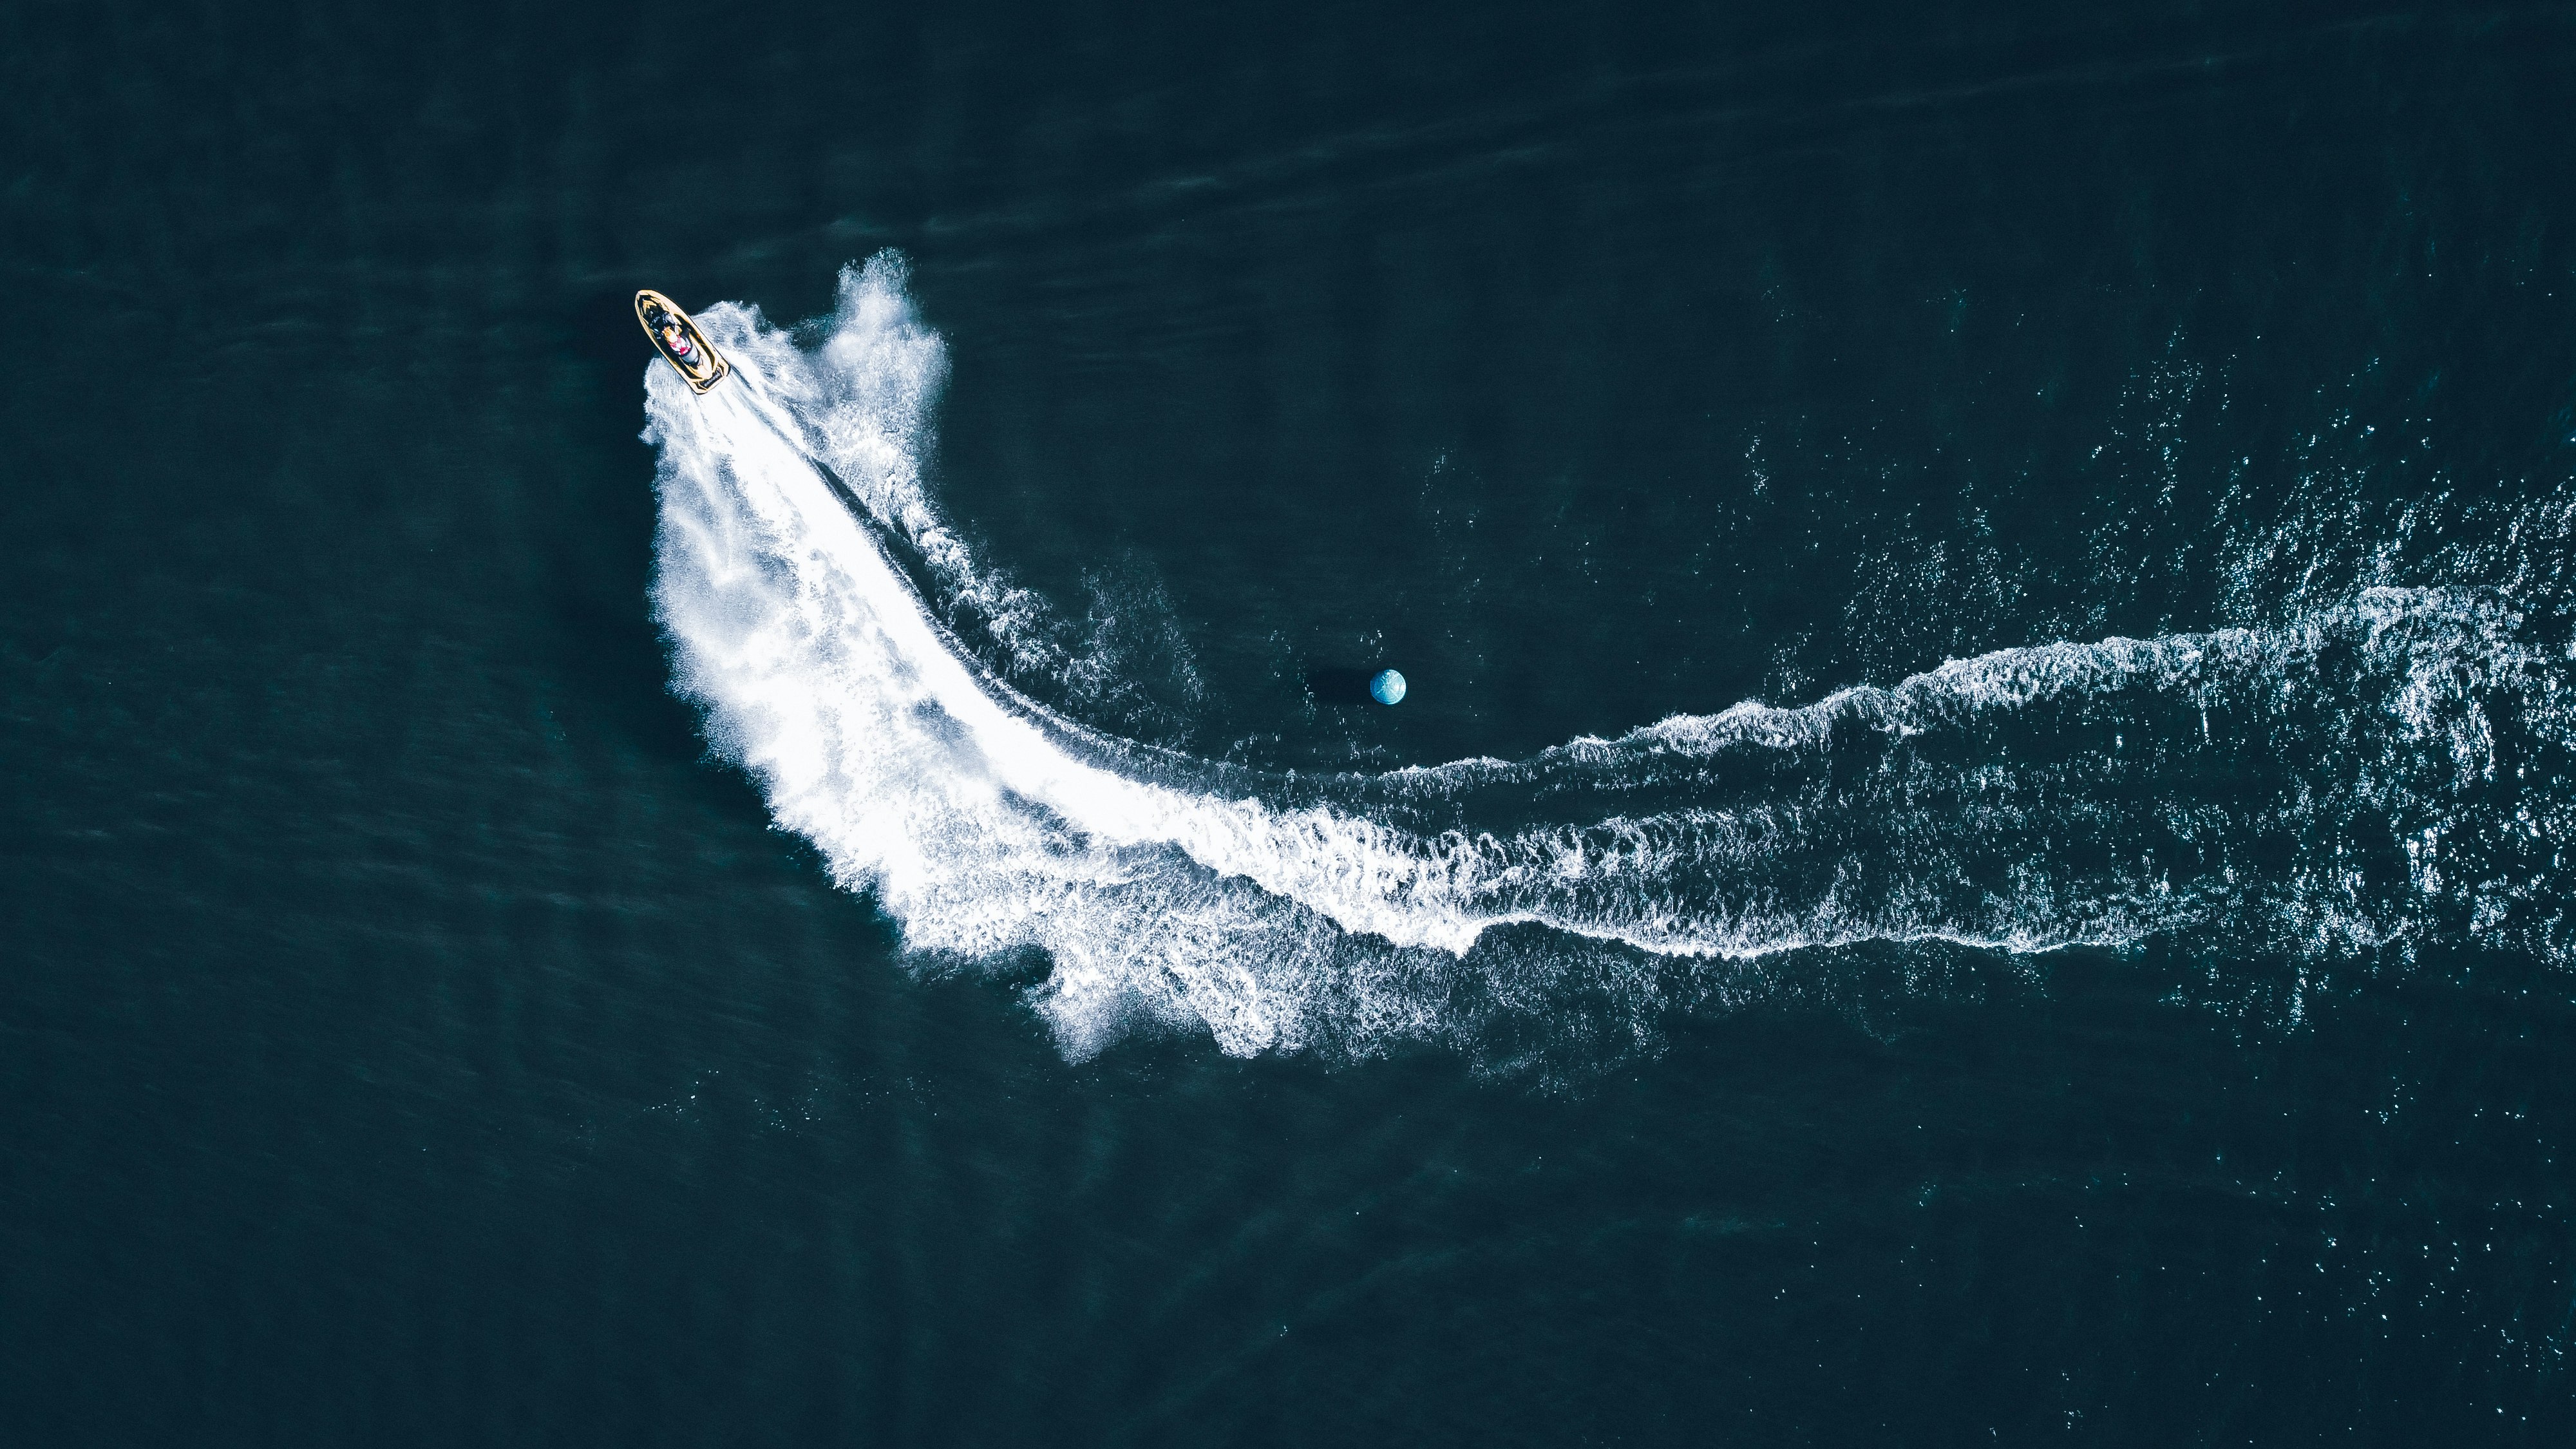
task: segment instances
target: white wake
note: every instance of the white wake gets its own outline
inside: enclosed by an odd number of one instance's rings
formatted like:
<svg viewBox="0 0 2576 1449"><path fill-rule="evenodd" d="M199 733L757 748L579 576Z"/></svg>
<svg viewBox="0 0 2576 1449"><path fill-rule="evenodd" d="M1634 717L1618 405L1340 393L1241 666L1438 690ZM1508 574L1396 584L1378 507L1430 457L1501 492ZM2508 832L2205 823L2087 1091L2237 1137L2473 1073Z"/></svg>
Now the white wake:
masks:
<svg viewBox="0 0 2576 1449"><path fill-rule="evenodd" d="M946 359L906 297L900 263L884 258L843 274L839 309L812 346L729 303L698 319L736 364L737 380L697 398L657 363L646 386L662 508L654 596L682 692L702 704L715 746L758 779L778 825L814 842L841 886L871 892L924 959L980 963L1042 952L1049 973L1032 998L1068 1054L1087 1055L1134 1023L1207 1030L1232 1054L1442 1036L1499 927L1558 936L1650 983L1659 960L1739 959L1863 941L1936 939L2023 953L2217 926L2292 950L2364 950L2449 930L2513 932L2555 950L2557 918L2534 913L2555 891L2566 808L2515 786L2518 751L2566 747L2565 651L2541 648L2503 596L2471 589L2374 589L2280 627L2010 650L1792 709L1753 704L1564 746L1525 762L1475 761L1367 778L1295 783L1163 756L1052 714L988 672L927 609L922 591L965 601L1004 659L1042 656L1033 602L982 570L924 495L919 468Z"/></svg>

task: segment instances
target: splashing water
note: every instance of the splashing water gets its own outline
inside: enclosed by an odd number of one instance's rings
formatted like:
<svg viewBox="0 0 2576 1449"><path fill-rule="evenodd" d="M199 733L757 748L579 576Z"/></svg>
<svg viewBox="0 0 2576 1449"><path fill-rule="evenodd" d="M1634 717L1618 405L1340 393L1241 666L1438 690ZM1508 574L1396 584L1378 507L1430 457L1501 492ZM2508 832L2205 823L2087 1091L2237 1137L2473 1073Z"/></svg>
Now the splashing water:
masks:
<svg viewBox="0 0 2576 1449"><path fill-rule="evenodd" d="M739 383L697 399L656 366L646 388L662 505L654 595L682 692L702 705L715 748L758 778L778 825L813 841L841 886L872 892L923 960L978 962L1039 950L1051 968L1031 998L1069 1056L1089 1055L1135 1024L1206 1030L1231 1054L1333 1045L1355 1053L1469 1030L1470 999L1604 989L1651 1005L1675 969L1869 941L1943 941L2016 953L2200 933L2238 950L2345 955L2476 936L2567 959L2566 921L2571 648L2500 589L2373 587L2273 627L2006 650L1792 709L1747 703L1509 762L1489 760L1315 781L1222 767L1092 731L1031 701L1008 680L1075 670L1036 598L980 566L927 500L919 471L946 354L912 310L896 259L844 272L837 312L812 347L730 303L698 319L735 361Z"/></svg>

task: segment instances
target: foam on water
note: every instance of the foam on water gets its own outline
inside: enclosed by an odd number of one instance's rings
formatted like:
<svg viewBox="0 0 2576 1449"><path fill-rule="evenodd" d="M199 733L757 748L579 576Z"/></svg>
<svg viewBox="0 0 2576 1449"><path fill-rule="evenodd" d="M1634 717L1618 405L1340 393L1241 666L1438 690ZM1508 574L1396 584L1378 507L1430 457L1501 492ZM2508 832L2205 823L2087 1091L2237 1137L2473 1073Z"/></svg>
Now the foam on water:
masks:
<svg viewBox="0 0 2576 1449"><path fill-rule="evenodd" d="M872 892L925 961L982 962L1042 951L1050 972L1032 996L1068 1054L1087 1055L1135 1023L1208 1030L1231 1053L1452 1035L1467 997L1506 989L1655 991L1672 968L1861 942L1938 940L2019 953L2202 931L2243 949L2350 954L2448 935L2489 935L2563 955L2563 864L2570 651L2503 591L2464 586L2367 588L2272 627L2006 650L1792 709L1750 703L1541 753L1317 782L1222 769L1102 735L1030 701L1007 679L1077 670L1036 599L980 566L924 495L919 472L945 352L911 310L898 261L845 272L837 314L807 344L731 304L698 319L737 363L739 383L697 399L656 365L646 388L662 508L654 595L682 691L703 705L716 747L759 779L778 824L814 842L840 885Z"/></svg>

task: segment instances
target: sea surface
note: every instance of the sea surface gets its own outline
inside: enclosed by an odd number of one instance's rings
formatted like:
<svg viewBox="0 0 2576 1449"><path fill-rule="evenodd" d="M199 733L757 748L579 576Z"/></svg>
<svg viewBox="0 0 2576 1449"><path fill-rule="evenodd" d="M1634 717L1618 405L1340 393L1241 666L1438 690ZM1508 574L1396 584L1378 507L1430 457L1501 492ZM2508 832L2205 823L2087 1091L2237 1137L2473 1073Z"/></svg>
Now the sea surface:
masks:
<svg viewBox="0 0 2576 1449"><path fill-rule="evenodd" d="M0 1441L15 1445L2568 1444L2576 1405L2576 8L2245 5L362 7L0 2L0 267L12 324L0 397ZM648 285L690 307L735 374L702 398L650 352L629 301Z"/></svg>

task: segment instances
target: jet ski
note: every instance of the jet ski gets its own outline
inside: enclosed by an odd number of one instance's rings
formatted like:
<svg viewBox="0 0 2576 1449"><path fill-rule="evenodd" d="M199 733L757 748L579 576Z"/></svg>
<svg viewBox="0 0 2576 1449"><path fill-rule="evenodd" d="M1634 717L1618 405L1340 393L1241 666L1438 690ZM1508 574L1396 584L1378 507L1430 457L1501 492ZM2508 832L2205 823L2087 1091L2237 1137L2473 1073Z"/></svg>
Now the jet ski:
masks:
<svg viewBox="0 0 2576 1449"><path fill-rule="evenodd" d="M634 301L637 318L663 357L678 371L695 393L705 394L728 375L730 366L704 337L684 311L660 293L647 289L637 291Z"/></svg>

